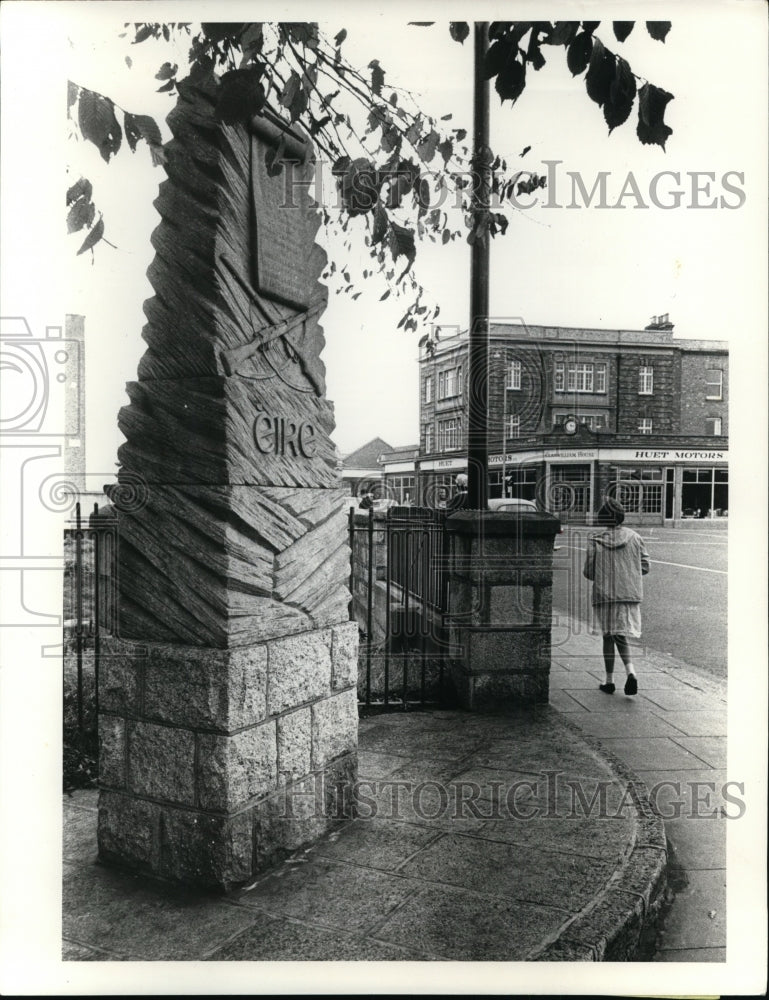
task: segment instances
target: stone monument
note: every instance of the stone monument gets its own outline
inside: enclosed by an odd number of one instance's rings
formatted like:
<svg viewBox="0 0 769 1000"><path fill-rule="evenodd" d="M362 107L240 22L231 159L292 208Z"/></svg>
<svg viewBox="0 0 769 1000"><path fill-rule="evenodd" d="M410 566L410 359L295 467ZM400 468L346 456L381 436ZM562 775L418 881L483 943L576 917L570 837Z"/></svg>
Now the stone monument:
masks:
<svg viewBox="0 0 769 1000"><path fill-rule="evenodd" d="M314 171L309 140L265 117L255 118L250 127L223 124L215 115L215 84L180 82L178 103L168 120L174 137L167 147L167 175L155 204L162 219L152 237L156 255L148 273L156 295L146 302L145 351L118 422L126 440L119 450L119 482L146 481L146 504L119 516L119 634L105 650L100 681L99 723L100 743L99 850L100 858L171 880L227 889L246 883L285 853L316 838L337 819L349 815L357 762L357 626L348 621L349 553L344 498L335 467L332 405L326 400L320 319L327 297L319 278L327 258L315 241L320 216L307 190ZM274 162L283 154L294 162L280 171Z"/></svg>

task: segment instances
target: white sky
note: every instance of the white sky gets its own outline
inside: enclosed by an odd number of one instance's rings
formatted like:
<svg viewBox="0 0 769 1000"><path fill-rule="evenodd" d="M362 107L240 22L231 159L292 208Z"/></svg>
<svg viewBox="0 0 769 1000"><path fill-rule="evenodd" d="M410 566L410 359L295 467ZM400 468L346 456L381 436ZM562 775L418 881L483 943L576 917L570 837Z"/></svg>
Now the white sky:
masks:
<svg viewBox="0 0 769 1000"><path fill-rule="evenodd" d="M618 45L607 22L603 37L628 59L634 71L675 94L665 117L674 130L666 151L641 145L635 135L635 114L609 138L600 109L586 96L583 79L571 80L562 48L543 47L549 63L537 74L530 72L528 87L514 108L502 106L492 89L492 143L507 162L542 172L544 160L562 160L550 197L565 207L512 212L508 234L492 243L491 313L495 317L520 317L531 323L639 328L655 313L669 312L680 337L730 338L749 327L753 291L763 275L763 262L733 251L753 240L764 177L755 131L741 113L746 93L740 73L713 72L723 62L724 35L739 34L745 64L762 43L754 32L756 6L721 4L710 18L702 16L703 7L681 4L665 45L652 40L640 24L623 45ZM163 172L152 168L144 145L133 156L125 147L107 168L91 143L67 148L74 179L81 172L94 182L94 201L104 210L107 236L119 249L100 246L93 267L89 255L73 257L83 233L69 237L67 310L86 314L89 469L110 470L120 438L114 422L124 382L133 378L143 348L141 302L152 293L144 274L153 254L148 237L159 220L151 204ZM347 453L378 434L394 446L418 441L416 334L395 330L406 304L394 296L380 303L385 284L378 280L363 283L357 303L330 287L330 303L324 317L328 395L336 407L336 444ZM386 70L386 82L412 89L425 110L436 117L452 111L451 125L471 130L472 37L461 47L450 39L445 22L429 28L406 27L401 13L354 16L346 6L324 25L331 35L346 25L345 55L362 68L377 56ZM155 91L154 71L170 55L161 42L130 47L117 37L124 17L89 3L68 23L70 74L79 83L108 93L127 110L152 111L161 121L173 102ZM458 243L445 247L419 246L415 272L441 309L441 322L467 326L469 305L469 247ZM607 171L608 205L615 205L631 169L648 208L638 208L631 194L620 208L572 207L572 184L566 171L579 172L590 191L599 171ZM722 175L729 170L745 175L730 181L746 193L738 210L693 208L689 171L715 173L705 205L724 195L732 205L738 199L723 188ZM681 174L681 207L667 210L654 206L648 193L653 177L665 169ZM679 185L668 177L660 183L660 201ZM517 157L526 144L533 147L523 160ZM122 60L127 52L133 59L132 70Z"/></svg>

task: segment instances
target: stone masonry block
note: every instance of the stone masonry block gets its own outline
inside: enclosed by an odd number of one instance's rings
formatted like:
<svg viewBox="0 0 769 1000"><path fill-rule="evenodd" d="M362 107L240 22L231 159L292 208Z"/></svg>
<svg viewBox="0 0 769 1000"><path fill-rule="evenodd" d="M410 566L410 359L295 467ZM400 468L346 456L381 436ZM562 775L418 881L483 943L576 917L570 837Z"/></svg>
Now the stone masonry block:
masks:
<svg viewBox="0 0 769 1000"><path fill-rule="evenodd" d="M283 784L301 778L311 771L311 740L312 726L311 709L307 707L281 717L277 720L279 784Z"/></svg>
<svg viewBox="0 0 769 1000"><path fill-rule="evenodd" d="M229 650L168 645L153 645L149 647L149 656L145 672L144 715L149 718L178 724L191 728L211 728L226 732L257 724L266 717L267 646L261 643L253 646Z"/></svg>
<svg viewBox="0 0 769 1000"><path fill-rule="evenodd" d="M100 714L98 724L99 746L99 784L112 786L118 788L124 787L126 778L126 722L122 717Z"/></svg>
<svg viewBox="0 0 769 1000"><path fill-rule="evenodd" d="M358 631L357 622L349 622L332 628L332 670L331 685L333 690L340 690L355 685L357 681Z"/></svg>
<svg viewBox="0 0 769 1000"><path fill-rule="evenodd" d="M253 873L253 817L251 809L234 816L213 816L164 806L161 817L160 875L167 878L206 887L228 890L248 881Z"/></svg>
<svg viewBox="0 0 769 1000"><path fill-rule="evenodd" d="M323 629L268 642L268 714L278 714L329 694L331 681L331 629Z"/></svg>
<svg viewBox="0 0 769 1000"><path fill-rule="evenodd" d="M98 815L98 841L100 858L105 861L113 861L150 870L157 871L159 862L159 839L160 807L156 804L133 798L120 793L102 789L100 793Z"/></svg>
<svg viewBox="0 0 769 1000"><path fill-rule="evenodd" d="M350 689L312 705L312 761L313 771L325 768L332 760L355 749L357 745L358 725L357 695L355 689Z"/></svg>
<svg viewBox="0 0 769 1000"><path fill-rule="evenodd" d="M203 809L232 810L254 798L268 793L277 786L277 761L276 722L272 721L232 736L198 734L198 766L197 779L198 801Z"/></svg>
<svg viewBox="0 0 769 1000"><path fill-rule="evenodd" d="M99 708L118 713L138 714L141 710L140 698L142 673L148 658L148 648L146 644L117 639L105 636L102 640L99 674Z"/></svg>
<svg viewBox="0 0 769 1000"><path fill-rule="evenodd" d="M194 767L195 737L192 732L143 722L129 722L128 780L129 788L136 794L169 801L190 804L194 804Z"/></svg>

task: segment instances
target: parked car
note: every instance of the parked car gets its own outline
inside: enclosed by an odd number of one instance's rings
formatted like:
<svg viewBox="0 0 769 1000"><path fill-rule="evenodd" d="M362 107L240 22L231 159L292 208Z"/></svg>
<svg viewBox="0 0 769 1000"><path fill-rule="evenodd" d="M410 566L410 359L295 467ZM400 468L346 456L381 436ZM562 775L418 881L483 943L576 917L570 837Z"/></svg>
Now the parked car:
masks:
<svg viewBox="0 0 769 1000"><path fill-rule="evenodd" d="M496 512L536 513L539 509L535 501L519 498L493 498L488 501L489 510ZM559 525L558 534L563 534L563 527L559 520ZM560 546L554 543L554 550L559 550Z"/></svg>

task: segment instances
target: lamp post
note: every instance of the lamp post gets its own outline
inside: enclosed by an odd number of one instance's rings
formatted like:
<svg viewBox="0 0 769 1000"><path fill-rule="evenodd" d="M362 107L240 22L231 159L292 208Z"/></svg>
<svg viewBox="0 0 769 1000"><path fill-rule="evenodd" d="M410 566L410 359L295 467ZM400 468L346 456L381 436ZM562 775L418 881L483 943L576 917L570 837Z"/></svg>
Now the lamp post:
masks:
<svg viewBox="0 0 769 1000"><path fill-rule="evenodd" d="M468 506L473 509L488 510L488 385L489 233L476 234L471 251L471 293L468 356ZM491 185L491 158L489 146L489 81L484 79L483 70L485 55L488 48L488 22L476 22L474 26L474 105L473 128L473 185L471 202L474 225L482 218L484 211L488 211Z"/></svg>

